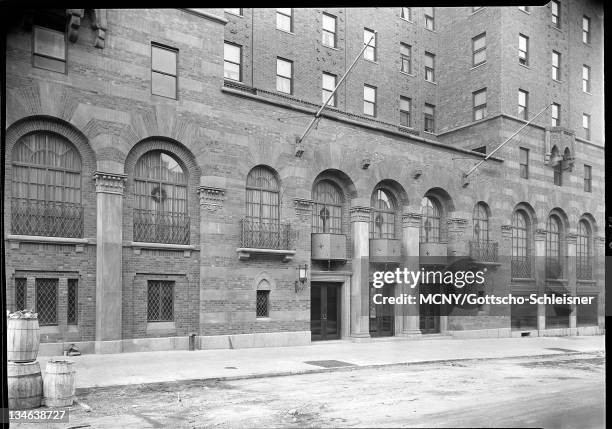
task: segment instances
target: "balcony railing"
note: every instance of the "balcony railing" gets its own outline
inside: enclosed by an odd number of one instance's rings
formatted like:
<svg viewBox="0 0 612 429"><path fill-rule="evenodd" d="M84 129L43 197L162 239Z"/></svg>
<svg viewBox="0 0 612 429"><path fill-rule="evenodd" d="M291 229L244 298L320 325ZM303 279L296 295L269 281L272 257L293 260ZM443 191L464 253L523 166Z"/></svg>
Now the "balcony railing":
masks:
<svg viewBox="0 0 612 429"><path fill-rule="evenodd" d="M48 201L13 198L11 208L12 219L11 220L11 233L19 235L25 235L58 237L83 238L83 208L81 204L53 201Z"/></svg>
<svg viewBox="0 0 612 429"><path fill-rule="evenodd" d="M189 244L190 220L189 216L182 213L167 212L150 210L134 209L134 223L133 240L139 242L155 243L178 244Z"/></svg>
<svg viewBox="0 0 612 429"><path fill-rule="evenodd" d="M545 273L546 279L554 280L563 279L564 275L563 265L561 260L557 258L546 258L545 265Z"/></svg>
<svg viewBox="0 0 612 429"><path fill-rule="evenodd" d="M483 262L492 262L490 263L498 262L498 243L490 241L469 241L469 248L470 256L476 261Z"/></svg>
<svg viewBox="0 0 612 429"><path fill-rule="evenodd" d="M585 260L578 260L576 268L576 276L578 280L593 280L593 270L592 261L590 258Z"/></svg>
<svg viewBox="0 0 612 429"><path fill-rule="evenodd" d="M266 249L287 250L291 249L291 231L290 224L284 224L273 221L261 221L257 219L253 219L245 218L240 221L241 229L240 244L240 248Z"/></svg>
<svg viewBox="0 0 612 429"><path fill-rule="evenodd" d="M531 257L512 257L511 262L511 277L514 279L529 279L533 278L533 261Z"/></svg>

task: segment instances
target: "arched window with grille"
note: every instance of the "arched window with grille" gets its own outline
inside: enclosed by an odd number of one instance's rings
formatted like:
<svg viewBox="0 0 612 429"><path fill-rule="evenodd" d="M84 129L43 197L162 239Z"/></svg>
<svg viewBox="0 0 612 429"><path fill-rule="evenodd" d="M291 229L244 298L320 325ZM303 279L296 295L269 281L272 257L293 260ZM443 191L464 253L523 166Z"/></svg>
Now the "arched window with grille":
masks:
<svg viewBox="0 0 612 429"><path fill-rule="evenodd" d="M512 244L511 267L511 278L532 278L532 273L530 235L531 230L528 215L522 210L516 210L513 215L512 220Z"/></svg>
<svg viewBox="0 0 612 429"><path fill-rule="evenodd" d="M546 278L551 279L557 279L562 278L563 270L561 262L562 251L561 244L561 235L562 229L560 219L555 215L550 215L547 221L546 226L545 254L546 256L545 264L546 268Z"/></svg>
<svg viewBox="0 0 612 429"><path fill-rule="evenodd" d="M421 202L421 206L422 214L420 232L420 241L423 243L432 242L436 243L440 242L442 237L441 232L441 208L439 202L435 199L431 197L424 197Z"/></svg>
<svg viewBox="0 0 612 429"><path fill-rule="evenodd" d="M482 203L477 203L474 208L473 215L473 231L474 239L479 242L489 242L489 217L487 207Z"/></svg>
<svg viewBox="0 0 612 429"><path fill-rule="evenodd" d="M314 188L313 193L312 232L317 233L323 233L342 234L342 224L343 206L344 200L342 192L339 187L329 180L323 180L318 182Z"/></svg>
<svg viewBox="0 0 612 429"><path fill-rule="evenodd" d="M134 241L175 244L189 244L190 220L188 215L187 186L188 181L186 172L174 156L161 150L155 150L146 153L137 161L134 174L134 194L135 200L134 215Z"/></svg>
<svg viewBox="0 0 612 429"><path fill-rule="evenodd" d="M62 136L49 132L35 132L24 136L16 143L12 153L12 209L11 230L12 234L44 236L82 238L83 234L83 212L81 196L81 177L82 167L81 158L75 146Z"/></svg>
<svg viewBox="0 0 612 429"><path fill-rule="evenodd" d="M579 221L577 233L576 262L577 268L576 272L578 280L592 280L592 267L593 263L592 258L592 232L589 223L584 219Z"/></svg>
<svg viewBox="0 0 612 429"><path fill-rule="evenodd" d="M243 234L242 238L244 247L279 249L287 247L282 245L284 235L289 233L282 230L280 223L280 187L275 172L264 166L257 166L252 169L247 176L246 189L246 217L243 221Z"/></svg>
<svg viewBox="0 0 612 429"><path fill-rule="evenodd" d="M371 202L372 211L371 212L371 219L370 234L371 238L382 239L392 239L396 238L396 205L393 195L387 190L379 188L374 191L372 195Z"/></svg>

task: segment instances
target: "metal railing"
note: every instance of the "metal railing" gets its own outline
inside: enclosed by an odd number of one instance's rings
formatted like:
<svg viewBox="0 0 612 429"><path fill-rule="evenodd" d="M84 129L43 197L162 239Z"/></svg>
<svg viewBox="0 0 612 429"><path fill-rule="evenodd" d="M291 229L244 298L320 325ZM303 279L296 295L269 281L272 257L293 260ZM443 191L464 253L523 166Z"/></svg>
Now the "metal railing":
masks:
<svg viewBox="0 0 612 429"><path fill-rule="evenodd" d="M469 241L469 253L472 258L477 261L484 262L498 262L498 243L491 241Z"/></svg>
<svg viewBox="0 0 612 429"><path fill-rule="evenodd" d="M593 269L592 258L587 258L589 259L578 260L576 267L576 276L578 280L593 280Z"/></svg>
<svg viewBox="0 0 612 429"><path fill-rule="evenodd" d="M19 235L25 235L59 237L79 238L83 238L83 208L81 204L53 201L13 198L11 208L11 233Z"/></svg>
<svg viewBox="0 0 612 429"><path fill-rule="evenodd" d="M564 278L564 267L561 258L546 258L545 263L545 279L555 280Z"/></svg>
<svg viewBox="0 0 612 429"><path fill-rule="evenodd" d="M186 214L180 213L158 211L150 210L134 209L133 217L134 221L133 240L139 242L161 243L172 244L189 244L190 222L190 218Z"/></svg>
<svg viewBox="0 0 612 429"><path fill-rule="evenodd" d="M534 266L532 257L512 257L511 262L511 277L514 279L520 278L527 279L533 278L533 266Z"/></svg>
<svg viewBox="0 0 612 429"><path fill-rule="evenodd" d="M240 222L241 228L240 243L240 247L247 248L287 250L291 249L291 231L290 224L284 224L273 221L262 221L255 219L243 218Z"/></svg>

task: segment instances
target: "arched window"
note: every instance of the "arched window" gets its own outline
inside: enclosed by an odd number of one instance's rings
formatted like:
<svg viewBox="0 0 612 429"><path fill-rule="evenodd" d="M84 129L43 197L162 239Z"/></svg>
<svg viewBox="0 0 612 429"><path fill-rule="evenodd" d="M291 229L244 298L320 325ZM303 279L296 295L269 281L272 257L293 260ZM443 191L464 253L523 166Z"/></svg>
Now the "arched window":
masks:
<svg viewBox="0 0 612 429"><path fill-rule="evenodd" d="M392 194L384 189L377 189L372 193L371 204L372 210L370 232L371 238L394 239L395 237L396 215L395 211L396 207Z"/></svg>
<svg viewBox="0 0 612 429"><path fill-rule="evenodd" d="M281 231L280 220L280 187L275 173L270 169L264 166L256 166L248 173L246 184L246 218L242 224L242 243L246 247L280 249L283 235L287 238L288 231Z"/></svg>
<svg viewBox="0 0 612 429"><path fill-rule="evenodd" d="M531 264L530 234L530 225L526 213L522 210L516 210L513 215L512 220L512 246L511 269L511 278L532 278Z"/></svg>
<svg viewBox="0 0 612 429"><path fill-rule="evenodd" d="M487 207L483 203L479 203L475 205L473 213L473 229L474 239L479 242L489 242L489 219Z"/></svg>
<svg viewBox="0 0 612 429"><path fill-rule="evenodd" d="M145 153L136 163L134 175L134 193L135 197L134 220L134 241L179 244L189 244L189 233L190 221L187 208L187 176L180 164L171 154L158 150Z"/></svg>
<svg viewBox="0 0 612 429"><path fill-rule="evenodd" d="M436 199L428 197L424 197L421 203L422 215L420 233L420 242L441 242L441 212L440 205Z"/></svg>
<svg viewBox="0 0 612 429"><path fill-rule="evenodd" d="M546 278L555 279L562 278L561 251L561 223L557 216L552 215L547 219L546 230L545 252L546 258Z"/></svg>
<svg viewBox="0 0 612 429"><path fill-rule="evenodd" d="M51 132L35 132L22 137L16 144L12 153L12 215L11 230L13 234L78 238L83 236L83 212L81 200L81 158L76 148L65 138Z"/></svg>
<svg viewBox="0 0 612 429"><path fill-rule="evenodd" d="M329 180L323 180L317 183L313 191L313 196L314 204L313 208L312 231L315 233L323 233L342 234L343 195L339 187Z"/></svg>
<svg viewBox="0 0 612 429"><path fill-rule="evenodd" d="M577 279L582 280L592 280L592 252L591 248L592 236L590 225L587 221L583 219L578 223L576 255L577 259Z"/></svg>

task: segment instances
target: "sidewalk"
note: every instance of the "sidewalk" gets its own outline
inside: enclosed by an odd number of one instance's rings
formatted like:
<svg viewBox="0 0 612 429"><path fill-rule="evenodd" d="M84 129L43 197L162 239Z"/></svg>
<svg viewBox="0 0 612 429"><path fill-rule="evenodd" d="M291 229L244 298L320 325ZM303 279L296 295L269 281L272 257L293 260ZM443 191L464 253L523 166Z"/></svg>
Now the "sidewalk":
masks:
<svg viewBox="0 0 612 429"><path fill-rule="evenodd" d="M485 359L601 352L605 351L605 336L584 336L580 337L556 337L469 339L442 338L418 340L398 339L388 340L382 339L359 343L348 341L321 342L297 347L260 348L221 350L148 352L98 355L94 354L71 357L76 363L77 378L76 387L79 388L217 378L244 378L327 371L326 367L305 363L309 361L335 360L361 367L398 364L469 359ZM38 358L43 374L49 356Z"/></svg>

